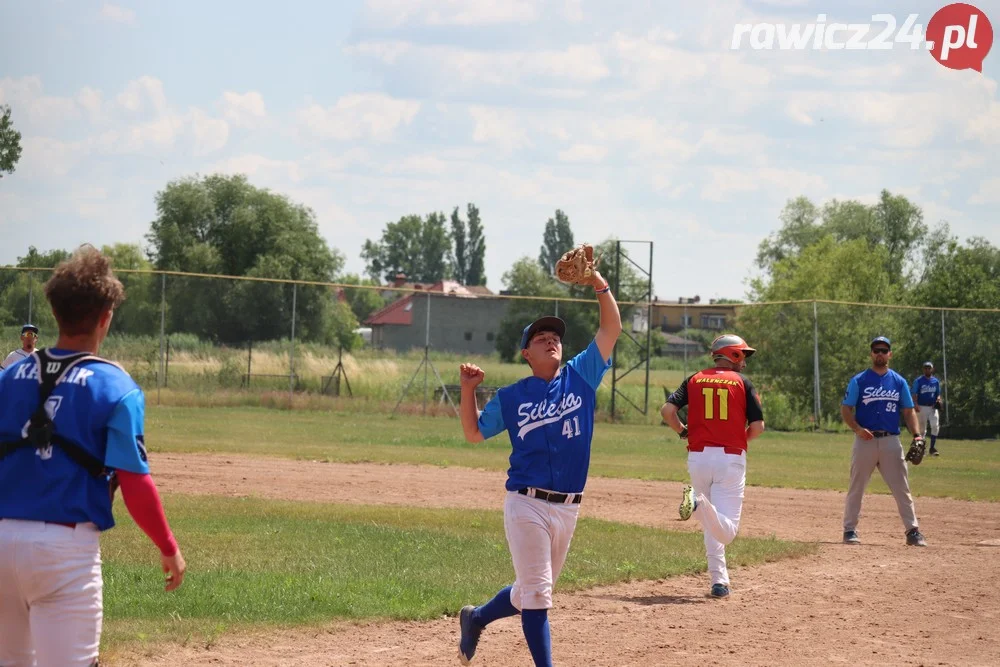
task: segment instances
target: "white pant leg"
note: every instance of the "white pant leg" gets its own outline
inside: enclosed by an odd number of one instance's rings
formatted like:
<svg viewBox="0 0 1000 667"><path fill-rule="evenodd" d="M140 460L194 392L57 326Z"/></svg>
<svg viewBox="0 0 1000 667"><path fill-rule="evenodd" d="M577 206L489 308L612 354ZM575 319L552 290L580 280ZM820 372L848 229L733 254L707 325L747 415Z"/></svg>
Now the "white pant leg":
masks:
<svg viewBox="0 0 1000 667"><path fill-rule="evenodd" d="M926 434L928 424L931 419L932 412L935 412L931 406L919 406L919 410L916 414L918 421L918 432L922 435Z"/></svg>
<svg viewBox="0 0 1000 667"><path fill-rule="evenodd" d="M737 534L741 515L745 484L745 455L726 454L723 448L707 446L704 452L689 452L689 472L696 495L697 505L694 515L701 523L704 531L707 561L712 582L728 585L729 581L725 557L725 545L730 544Z"/></svg>
<svg viewBox="0 0 1000 667"><path fill-rule="evenodd" d="M103 617L102 604L103 589L98 530L91 524L81 524L74 528L36 522L9 522L5 519L0 525L9 523L20 524L15 528L18 547L15 551L16 580L23 600L29 610L30 640L37 667L89 667L97 661Z"/></svg>
<svg viewBox="0 0 1000 667"><path fill-rule="evenodd" d="M579 512L579 504L561 505L508 492L504 505L505 529L515 571L515 581L511 593L511 603L518 609L547 609L552 607L552 595L554 587L565 561L572 538Z"/></svg>
<svg viewBox="0 0 1000 667"><path fill-rule="evenodd" d="M0 664L4 667L34 667L34 653L32 647L28 605L22 590L16 565L21 550L25 548L16 529L21 522L0 521Z"/></svg>
<svg viewBox="0 0 1000 667"><path fill-rule="evenodd" d="M939 416L939 412L937 409L933 409L930 413L929 418L930 432L934 437L938 436L939 432L940 421Z"/></svg>

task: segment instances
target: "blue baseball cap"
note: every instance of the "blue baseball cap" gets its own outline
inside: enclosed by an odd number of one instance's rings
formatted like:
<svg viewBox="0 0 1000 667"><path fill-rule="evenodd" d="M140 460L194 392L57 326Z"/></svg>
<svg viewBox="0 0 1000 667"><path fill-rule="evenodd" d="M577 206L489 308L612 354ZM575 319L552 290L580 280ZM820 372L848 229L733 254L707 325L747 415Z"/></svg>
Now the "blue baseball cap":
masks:
<svg viewBox="0 0 1000 667"><path fill-rule="evenodd" d="M874 347L876 343L884 343L891 351L891 343L889 339L884 336L878 336L871 341L870 347Z"/></svg>
<svg viewBox="0 0 1000 667"><path fill-rule="evenodd" d="M37 335L39 332L39 328L32 324L28 323L23 325L21 331L22 335L27 332L31 331Z"/></svg>
<svg viewBox="0 0 1000 667"><path fill-rule="evenodd" d="M565 335L566 326L565 322L560 318L553 316L545 316L535 321L524 328L521 341L521 350L526 349L530 341L534 335L540 332L549 331L557 333L561 339Z"/></svg>

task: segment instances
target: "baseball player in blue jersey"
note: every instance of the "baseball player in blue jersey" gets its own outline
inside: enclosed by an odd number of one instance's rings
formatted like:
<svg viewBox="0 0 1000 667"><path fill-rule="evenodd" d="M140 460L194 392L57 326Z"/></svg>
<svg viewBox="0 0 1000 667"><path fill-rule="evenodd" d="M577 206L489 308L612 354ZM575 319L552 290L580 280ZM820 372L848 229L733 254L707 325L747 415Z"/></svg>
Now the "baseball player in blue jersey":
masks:
<svg viewBox="0 0 1000 667"><path fill-rule="evenodd" d="M125 504L138 525L159 548L168 591L181 585L186 565L167 523L155 485L150 478L144 442L144 399L142 391L121 367L95 356L110 327L114 309L125 299L122 284L114 277L107 259L92 247L83 247L58 267L44 288L60 330L54 347L35 351L0 374L0 554L0 664L4 667L91 667L97 665L103 615L102 579L99 534L114 526L112 507L116 484L120 486Z"/></svg>
<svg viewBox="0 0 1000 667"><path fill-rule="evenodd" d="M891 356L891 344L888 338L881 336L872 340L870 344L872 367L851 378L841 408L843 419L855 434L852 452L849 488L847 495L843 523L843 542L857 545L860 541L856 529L860 514L864 492L873 472L877 467L893 495L906 532L906 544L914 546L927 546L924 537L919 530L913 499L909 488L907 467L900 437L900 416L904 419L907 427L916 439L921 439L908 384L903 377L888 367Z"/></svg>
<svg viewBox="0 0 1000 667"><path fill-rule="evenodd" d="M595 270L592 281L600 308L600 328L588 348L560 367L565 323L557 317L544 317L528 325L522 333L521 352L533 375L501 389L478 413L474 389L484 380L484 371L473 364L461 364L461 419L466 441L477 443L506 431L512 444L504 507L505 530L515 572L515 581L481 607L465 606L460 613L459 659L465 666L473 659L482 630L491 622L520 613L524 635L535 666L552 666L551 642L547 610L552 607L552 592L569 551L588 473L596 403L596 391L610 365L611 356L622 326L618 307L606 281Z"/></svg>
<svg viewBox="0 0 1000 667"><path fill-rule="evenodd" d="M934 366L930 360L923 363L923 374L914 380L911 391L915 405L920 433L925 436L929 425L931 442L929 452L930 456L939 456L936 446L939 429L939 411L941 399L941 386L939 381L934 375Z"/></svg>

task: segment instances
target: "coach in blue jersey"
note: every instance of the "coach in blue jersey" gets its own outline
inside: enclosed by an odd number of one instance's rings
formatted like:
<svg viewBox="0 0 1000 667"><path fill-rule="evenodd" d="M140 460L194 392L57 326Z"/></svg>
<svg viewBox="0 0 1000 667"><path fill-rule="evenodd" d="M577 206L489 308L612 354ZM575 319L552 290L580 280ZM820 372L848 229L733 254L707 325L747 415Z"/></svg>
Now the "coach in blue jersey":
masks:
<svg viewBox="0 0 1000 667"><path fill-rule="evenodd" d="M0 666L87 667L97 665L103 614L102 579L99 534L115 525L112 510L115 483L119 484L129 513L160 550L167 591L180 586L186 566L166 520L155 485L150 478L144 442L144 392L120 366L96 356L110 326L115 308L124 301L124 287L113 275L107 258L89 245L58 266L44 288L60 331L54 347L35 351L0 374L0 556Z"/></svg>
<svg viewBox="0 0 1000 667"><path fill-rule="evenodd" d="M843 541L848 544L856 544L860 542L856 529L860 514L864 492L876 466L893 495L906 532L906 544L914 546L926 546L925 540L919 529L912 496L909 487L906 462L900 437L900 416L904 419L907 427L914 436L920 438L914 406L906 379L888 367L892 355L890 340L882 335L872 340L870 346L872 366L850 380L841 408L843 419L855 434L852 454L849 489L847 494L843 526Z"/></svg>
<svg viewBox="0 0 1000 667"><path fill-rule="evenodd" d="M547 611L552 605L552 591L564 564L576 524L588 473L596 403L596 391L610 365L610 359L622 326L618 307L605 279L595 271L592 282L600 308L600 326L588 348L561 366L565 322L555 317L544 317L528 325L522 332L521 352L533 375L499 390L479 414L474 390L484 380L484 372L473 364L461 364L461 421L466 440L475 443L507 431L512 447L504 507L505 530L515 572L515 581L481 607L467 606L461 609L459 659L466 666L473 659L482 629L495 620L520 613L524 636L536 666L552 666L551 643Z"/></svg>
<svg viewBox="0 0 1000 667"><path fill-rule="evenodd" d="M930 360L923 363L923 374L914 380L911 390L915 406L920 433L925 436L929 425L931 442L929 454L934 457L939 455L936 445L940 427L939 410L941 402L941 386L939 381L934 375L934 365Z"/></svg>

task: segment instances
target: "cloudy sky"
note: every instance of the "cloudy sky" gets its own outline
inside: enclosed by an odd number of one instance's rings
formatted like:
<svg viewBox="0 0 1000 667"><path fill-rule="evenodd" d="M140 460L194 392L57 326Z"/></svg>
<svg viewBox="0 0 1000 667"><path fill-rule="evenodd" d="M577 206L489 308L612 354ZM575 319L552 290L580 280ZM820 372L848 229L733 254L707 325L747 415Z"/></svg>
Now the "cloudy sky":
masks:
<svg viewBox="0 0 1000 667"><path fill-rule="evenodd" d="M872 3L853 0L709 0L705 2L552 0L367 0L260 2L42 0L4 3L0 9L0 104L11 104L25 151L15 173L0 180L0 264L15 262L30 244L46 249L116 242L141 243L155 213L153 195L174 178L215 172L246 173L253 182L312 207L327 241L348 256L347 269L361 272L360 246L402 215L478 204L486 227L488 284L496 290L514 258L538 255L544 223L558 207L568 213L578 241L608 238L655 241L654 280L658 296L741 297L758 242L776 228L779 211L790 197L875 199L882 188L907 195L923 207L928 222L947 221L961 238L980 235L1000 244L1000 152L999 45L986 59L983 72L947 70L923 50L898 42L889 50L731 50L734 24L827 22L871 23ZM900 25L912 11L924 26L943 2L887 3ZM1000 31L1000 2L977 2Z"/></svg>

